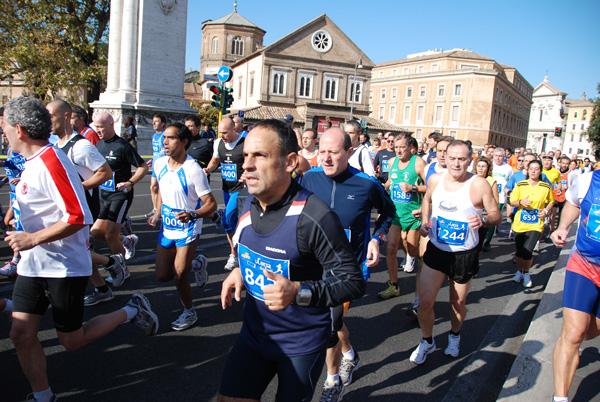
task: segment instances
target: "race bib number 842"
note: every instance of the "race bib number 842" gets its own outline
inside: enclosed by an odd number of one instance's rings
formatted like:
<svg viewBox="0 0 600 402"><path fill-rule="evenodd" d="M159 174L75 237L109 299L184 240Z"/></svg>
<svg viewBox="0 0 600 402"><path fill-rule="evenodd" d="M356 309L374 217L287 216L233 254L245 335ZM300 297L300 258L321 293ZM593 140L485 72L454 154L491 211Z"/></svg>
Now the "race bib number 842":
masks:
<svg viewBox="0 0 600 402"><path fill-rule="evenodd" d="M259 300L264 301L264 286L275 283L264 275L263 270L267 270L275 273L280 274L289 279L289 260L277 259L264 256L251 250L242 244L238 245L238 253L240 261L240 267L244 283L247 291L250 295Z"/></svg>

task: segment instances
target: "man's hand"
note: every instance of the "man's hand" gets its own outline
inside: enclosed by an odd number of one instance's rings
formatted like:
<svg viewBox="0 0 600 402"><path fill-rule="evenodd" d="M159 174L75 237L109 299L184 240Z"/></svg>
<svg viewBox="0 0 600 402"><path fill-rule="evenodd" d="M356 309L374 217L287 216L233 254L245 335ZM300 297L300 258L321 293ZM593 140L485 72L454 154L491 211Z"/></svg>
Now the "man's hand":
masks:
<svg viewBox="0 0 600 402"><path fill-rule="evenodd" d="M366 256L367 260L366 259L365 265L370 268L371 267L377 266L379 262L380 247L379 241L375 239L370 239L372 240L368 243L368 247Z"/></svg>
<svg viewBox="0 0 600 402"><path fill-rule="evenodd" d="M160 214L158 210L157 211L157 212L152 215L152 216L148 218L147 223L148 226L152 228L156 227L156 225L158 222L160 218Z"/></svg>
<svg viewBox="0 0 600 402"><path fill-rule="evenodd" d="M293 282L286 278L281 274L277 274L267 270L262 270L267 278L276 283L268 285L263 287L265 303L271 311L278 311L284 309L295 301L297 293L298 293L300 286L299 282Z"/></svg>
<svg viewBox="0 0 600 402"><path fill-rule="evenodd" d="M190 217L189 212L183 211L179 211L175 216L176 219L183 223L186 223L191 221Z"/></svg>
<svg viewBox="0 0 600 402"><path fill-rule="evenodd" d="M412 192L412 185L411 185L407 183L400 183L400 187L401 189L404 193L408 193Z"/></svg>
<svg viewBox="0 0 600 402"><path fill-rule="evenodd" d="M15 252L26 250L28 250L36 246L34 239L32 234L27 232L21 231L7 231L6 234L5 240Z"/></svg>
<svg viewBox="0 0 600 402"><path fill-rule="evenodd" d="M420 233L422 237L427 237L430 233L431 230L430 225L428 222L423 222L420 228Z"/></svg>
<svg viewBox="0 0 600 402"><path fill-rule="evenodd" d="M554 244L558 247L564 247L564 244L565 246L568 235L568 230L559 228L557 228L551 235L550 237Z"/></svg>
<svg viewBox="0 0 600 402"><path fill-rule="evenodd" d="M232 305L231 291L234 290L234 296L236 301L239 302L241 299L241 293L243 286L243 281L241 272L240 268L236 268L232 270L232 271L224 281L223 280L221 295L221 302L223 310Z"/></svg>
<svg viewBox="0 0 600 402"><path fill-rule="evenodd" d="M153 166L152 165L153 159L152 158L150 159L147 161L146 160L146 164L149 168Z"/></svg>
<svg viewBox="0 0 600 402"><path fill-rule="evenodd" d="M417 209L416 209L411 212L412 214L415 219L419 219L421 215L421 208Z"/></svg>
<svg viewBox="0 0 600 402"><path fill-rule="evenodd" d="M467 217L467 220L469 224L469 227L473 229L473 230L477 230L484 225L483 224L482 216L478 214L474 214L476 215L471 215Z"/></svg>

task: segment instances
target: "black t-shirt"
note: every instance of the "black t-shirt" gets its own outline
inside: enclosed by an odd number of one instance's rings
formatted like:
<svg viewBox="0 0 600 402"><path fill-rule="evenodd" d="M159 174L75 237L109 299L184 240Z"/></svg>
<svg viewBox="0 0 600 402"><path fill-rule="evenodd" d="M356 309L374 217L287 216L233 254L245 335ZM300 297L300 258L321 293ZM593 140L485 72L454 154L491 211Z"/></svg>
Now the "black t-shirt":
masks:
<svg viewBox="0 0 600 402"><path fill-rule="evenodd" d="M131 168L132 166L139 167L145 162L128 142L117 135L114 135L110 140L100 140L96 146L99 151L105 158L114 174L114 184L128 181L132 177Z"/></svg>
<svg viewBox="0 0 600 402"><path fill-rule="evenodd" d="M222 184L223 191L230 193L238 192L244 187L243 183L239 181L242 176L244 159L243 152L245 138L240 137L234 148L230 150L225 147L225 143L221 140L218 145L218 154L221 166Z"/></svg>
<svg viewBox="0 0 600 402"><path fill-rule="evenodd" d="M378 173L379 171L378 177L380 182L384 183L388 180L389 172L391 166L388 165L389 160L393 159L396 155L395 151L390 151L386 149L381 149L376 155L374 162L374 166L376 170L379 165Z"/></svg>
<svg viewBox="0 0 600 402"><path fill-rule="evenodd" d="M188 154L193 158L204 168L207 166L212 157L213 149L213 145L206 138L202 138L199 134L193 138L191 144L187 151Z"/></svg>

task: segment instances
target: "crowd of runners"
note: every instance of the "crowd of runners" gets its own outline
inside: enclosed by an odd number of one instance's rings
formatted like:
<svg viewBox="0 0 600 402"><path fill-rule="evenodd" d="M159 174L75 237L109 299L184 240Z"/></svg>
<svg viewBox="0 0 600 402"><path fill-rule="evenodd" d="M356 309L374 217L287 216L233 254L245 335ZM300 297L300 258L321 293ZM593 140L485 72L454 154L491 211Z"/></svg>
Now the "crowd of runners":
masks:
<svg viewBox="0 0 600 402"><path fill-rule="evenodd" d="M488 252L504 218L511 223L509 238L514 239L515 281L529 289L535 280L530 272L540 241L547 235L559 248L565 244L570 225L579 218L577 241L567 267L563 305L564 327L554 351L555 401L565 401L577 367L579 344L600 332L600 248L600 175L590 159L564 155L558 150L537 154L525 148L510 149L488 144L476 151L470 142L432 132L423 143L406 133L380 133L371 140L356 120L326 130L319 139L315 130L294 130L292 116L282 120L264 120L246 128L241 117L221 119L216 133L195 115L170 125L160 113L153 117L152 160L144 161L138 153L130 119L127 133L117 133L112 115L96 111L91 128L86 110L59 100L46 104L24 96L6 104L0 114L9 149L1 165L7 173L0 183L11 185L10 205L5 210L6 239L14 254L0 271L0 276L17 276L12 298L0 299L0 311L12 313L11 337L35 401L56 401L47 377L44 351L37 336L43 315L50 305L59 342L68 350L75 350L106 335L125 322L135 323L149 335L157 334L160 321L144 294L136 293L124 307L83 322L83 309L114 300L113 290L132 277L127 265L139 242L128 216L138 182L152 169L150 189L153 208L146 216L148 227L157 229L156 278L160 283L173 280L183 312L169 324L173 331L185 331L198 321L188 277L191 272L199 289L208 283L207 257L197 253L204 218L223 228L229 244L226 270L231 271L222 284L221 303L224 310L246 292L242 329L227 359L219 391L219 401L260 400L272 378L278 376L277 401L311 401L324 365L328 374L320 395L323 402L340 400L362 362L359 352L353 348L344 318L352 302L363 296L370 273L384 253L389 280L377 295L383 300L400 296L399 273L415 276L415 298L405 313L418 320L422 334L409 360L419 366L436 350L434 305L441 286L449 280L450 329L443 353L455 359L460 353L461 328L467 314L467 297L472 279L478 274L480 254ZM224 205L219 209L210 185L210 175L220 167ZM106 242L110 255L94 252L94 242ZM93 284L93 292L85 296L88 280Z"/></svg>

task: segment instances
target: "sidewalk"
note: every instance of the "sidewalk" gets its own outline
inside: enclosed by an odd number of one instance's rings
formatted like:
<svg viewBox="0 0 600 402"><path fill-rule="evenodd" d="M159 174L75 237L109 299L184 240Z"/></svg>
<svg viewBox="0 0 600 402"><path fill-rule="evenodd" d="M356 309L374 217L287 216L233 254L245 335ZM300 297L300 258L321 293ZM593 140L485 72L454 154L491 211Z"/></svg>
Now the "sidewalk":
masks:
<svg viewBox="0 0 600 402"><path fill-rule="evenodd" d="M533 402L541 401L548 402L552 401L553 391L553 376L552 357L555 343L560 335L562 327L562 297L566 267L575 238L573 230L567 244L562 251L547 285L543 296L499 397L497 401L510 402L522 401ZM600 352L600 337L589 341L584 341L581 346L580 363L571 388L569 396L569 401L585 401L600 400Z"/></svg>

